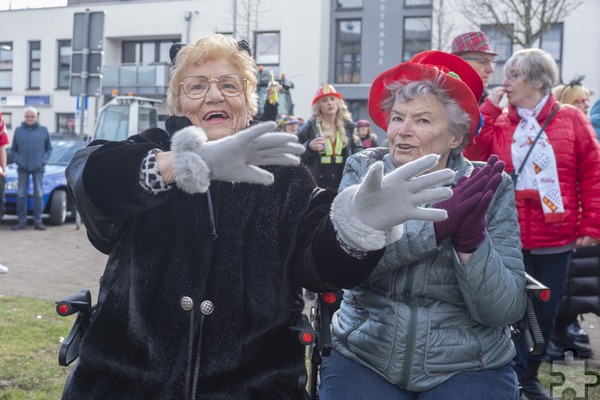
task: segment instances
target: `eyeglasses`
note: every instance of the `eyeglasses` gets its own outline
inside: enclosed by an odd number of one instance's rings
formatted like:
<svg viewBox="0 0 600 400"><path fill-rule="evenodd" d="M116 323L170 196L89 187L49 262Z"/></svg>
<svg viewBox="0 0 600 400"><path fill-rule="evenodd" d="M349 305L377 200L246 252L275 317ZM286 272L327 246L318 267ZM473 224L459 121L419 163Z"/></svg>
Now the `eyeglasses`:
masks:
<svg viewBox="0 0 600 400"><path fill-rule="evenodd" d="M476 62L482 66L488 66L488 65L493 67L496 63L497 62L493 59L485 57L462 57L463 60L471 61L475 61Z"/></svg>
<svg viewBox="0 0 600 400"><path fill-rule="evenodd" d="M504 78L507 79L512 82L516 81L522 75L520 72L516 71L511 71L509 72L504 74Z"/></svg>
<svg viewBox="0 0 600 400"><path fill-rule="evenodd" d="M210 83L216 83L217 87L224 96L229 97L234 97L239 95L244 91L246 80L241 75L231 74L221 75L218 79L210 79L204 76L189 76L184 78L180 85L187 97L191 99L201 99L206 96L210 88Z"/></svg>

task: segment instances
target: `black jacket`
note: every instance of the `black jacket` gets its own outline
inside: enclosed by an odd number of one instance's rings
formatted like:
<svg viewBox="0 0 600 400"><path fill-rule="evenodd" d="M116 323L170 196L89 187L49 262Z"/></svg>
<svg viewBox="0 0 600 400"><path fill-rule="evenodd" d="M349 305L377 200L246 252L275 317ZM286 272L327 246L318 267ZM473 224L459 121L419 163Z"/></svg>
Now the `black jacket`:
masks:
<svg viewBox="0 0 600 400"><path fill-rule="evenodd" d="M574 252L570 263L569 272L564 295L559 308L556 326L556 330L560 332L564 331L568 325L576 320L578 315L590 313L600 315L600 246L594 246L579 248Z"/></svg>
<svg viewBox="0 0 600 400"><path fill-rule="evenodd" d="M94 143L77 153L67 170L70 187L93 245L110 256L101 281L98 302L91 323L82 340L79 360L66 385L63 399L182 399L195 388L196 399L302 399L298 378L305 373L304 348L290 328L302 312L301 286L315 291L353 286L365 279L382 256L382 251L370 253L363 259L352 258L340 248L329 218L329 206L336 193L316 190L314 181L305 167L270 167L276 181L270 186L212 181L209 193L190 195L175 188L157 195L146 195L139 182L140 163L151 148L170 149L170 134L155 128L122 142ZM214 304L214 311L206 316L201 311L201 303L207 300ZM210 212L208 195L213 203ZM190 300L194 307L187 310Z"/></svg>

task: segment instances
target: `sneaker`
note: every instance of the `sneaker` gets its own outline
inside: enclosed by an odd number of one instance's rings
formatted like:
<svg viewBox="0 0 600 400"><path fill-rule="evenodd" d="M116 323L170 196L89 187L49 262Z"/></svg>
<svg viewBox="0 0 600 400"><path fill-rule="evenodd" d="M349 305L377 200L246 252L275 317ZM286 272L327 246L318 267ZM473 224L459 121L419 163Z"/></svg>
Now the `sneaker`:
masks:
<svg viewBox="0 0 600 400"><path fill-rule="evenodd" d="M576 321L571 324L567 326L567 335L573 339L575 341L583 343L589 343L590 341L588 333L584 330L581 327L578 322L579 321Z"/></svg>
<svg viewBox="0 0 600 400"><path fill-rule="evenodd" d="M10 229L14 231L18 230L22 230L26 229L26 225L23 223L20 222L16 224Z"/></svg>
<svg viewBox="0 0 600 400"><path fill-rule="evenodd" d="M8 272L8 268L5 266L1 264L0 265L0 274L4 274Z"/></svg>
<svg viewBox="0 0 600 400"><path fill-rule="evenodd" d="M47 230L47 228L44 224L40 222L41 223L37 223L34 225L34 229L37 230L43 231Z"/></svg>

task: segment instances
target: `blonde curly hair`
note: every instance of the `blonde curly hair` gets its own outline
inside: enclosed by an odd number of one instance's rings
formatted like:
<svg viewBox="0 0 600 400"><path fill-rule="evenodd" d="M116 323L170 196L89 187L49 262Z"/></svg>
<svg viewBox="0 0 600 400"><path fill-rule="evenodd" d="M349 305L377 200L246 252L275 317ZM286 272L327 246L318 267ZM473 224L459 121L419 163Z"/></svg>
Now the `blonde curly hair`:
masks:
<svg viewBox="0 0 600 400"><path fill-rule="evenodd" d="M171 70L171 79L169 85L167 96L167 107L171 115L176 115L179 104L179 87L184 78L183 71L189 66L203 63L210 59L226 59L238 70L246 81L244 93L246 103L252 114L256 114L258 107L258 97L256 89L258 84L256 64L255 61L248 52L240 48L235 40L231 37L218 34L214 34L200 39L197 42L185 45L179 50L174 60L174 64Z"/></svg>

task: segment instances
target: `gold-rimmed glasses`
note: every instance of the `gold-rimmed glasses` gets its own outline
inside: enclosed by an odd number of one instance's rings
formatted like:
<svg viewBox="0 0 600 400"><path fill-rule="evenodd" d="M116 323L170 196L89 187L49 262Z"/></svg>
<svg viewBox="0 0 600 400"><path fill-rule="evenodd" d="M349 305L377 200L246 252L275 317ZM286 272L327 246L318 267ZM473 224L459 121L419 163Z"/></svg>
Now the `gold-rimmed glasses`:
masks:
<svg viewBox="0 0 600 400"><path fill-rule="evenodd" d="M201 99L205 97L210 89L210 86L213 82L225 97L234 97L239 95L245 90L246 80L241 75L233 74L225 74L216 79L210 79L205 76L191 76L185 77L181 83L179 84L186 96L191 99Z"/></svg>

